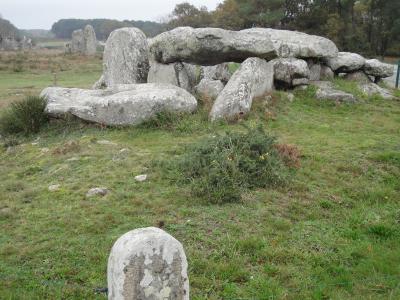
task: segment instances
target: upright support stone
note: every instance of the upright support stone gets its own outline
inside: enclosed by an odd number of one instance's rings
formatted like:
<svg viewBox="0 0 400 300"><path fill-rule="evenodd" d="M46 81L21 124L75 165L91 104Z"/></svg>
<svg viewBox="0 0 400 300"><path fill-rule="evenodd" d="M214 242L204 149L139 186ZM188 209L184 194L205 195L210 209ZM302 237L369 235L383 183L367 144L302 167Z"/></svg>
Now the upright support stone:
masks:
<svg viewBox="0 0 400 300"><path fill-rule="evenodd" d="M130 299L151 300L189 300L189 281L187 273L187 261L183 247L180 242L162 230L154 227L136 229L125 234L118 239L112 248L109 258L107 271L108 289L108 300L126 300Z"/></svg>

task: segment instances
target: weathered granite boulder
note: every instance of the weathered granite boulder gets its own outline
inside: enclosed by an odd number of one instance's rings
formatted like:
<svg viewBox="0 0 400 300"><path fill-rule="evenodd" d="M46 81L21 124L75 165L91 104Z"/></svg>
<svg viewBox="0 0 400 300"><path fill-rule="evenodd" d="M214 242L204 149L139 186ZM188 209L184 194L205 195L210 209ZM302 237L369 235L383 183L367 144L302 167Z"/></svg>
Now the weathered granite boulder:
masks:
<svg viewBox="0 0 400 300"><path fill-rule="evenodd" d="M352 94L344 92L335 88L331 82L323 81L315 81L317 82L313 82L313 85L317 86L316 97L317 99L322 100L329 100L341 103L353 103L357 102L357 100Z"/></svg>
<svg viewBox="0 0 400 300"><path fill-rule="evenodd" d="M273 91L274 73L273 64L259 58L249 58L243 62L241 66L234 74L216 100L212 108L210 115L210 119L214 121L218 119L234 119L246 114L250 111L252 104L253 98L262 96L267 93Z"/></svg>
<svg viewBox="0 0 400 300"><path fill-rule="evenodd" d="M356 71L354 72L348 73L343 77L344 79L358 82L363 83L369 83L373 81L362 71Z"/></svg>
<svg viewBox="0 0 400 300"><path fill-rule="evenodd" d="M360 55L355 53L345 52L339 52L338 56L333 58L330 58L326 60L326 64L336 73L346 73L353 72L359 70L363 68L365 64L365 59Z"/></svg>
<svg viewBox="0 0 400 300"><path fill-rule="evenodd" d="M231 76L231 74L229 68L229 63L224 63L213 66L203 66L201 67L200 76L201 79L214 80L219 80L223 82L225 84L230 80Z"/></svg>
<svg viewBox="0 0 400 300"><path fill-rule="evenodd" d="M367 74L375 77L384 78L393 76L394 72L394 66L390 64L383 63L376 59L369 59L371 60L366 60L364 67L364 72Z"/></svg>
<svg viewBox="0 0 400 300"><path fill-rule="evenodd" d="M197 106L197 102L195 98L185 90L175 86L163 84L133 84L129 85L116 85L112 89L100 90L87 90L72 88L66 88L50 87L42 91L41 96L47 99L46 111L50 116L61 117L67 114L73 115L84 120L98 123L106 125L137 125L153 117L158 113L163 111L180 112L193 112Z"/></svg>
<svg viewBox="0 0 400 300"><path fill-rule="evenodd" d="M325 65L321 65L321 69L320 80L332 80L334 77L334 73L331 68Z"/></svg>
<svg viewBox="0 0 400 300"><path fill-rule="evenodd" d="M85 51L85 46L84 33L82 29L79 29L72 32L71 51L73 53L84 53Z"/></svg>
<svg viewBox="0 0 400 300"><path fill-rule="evenodd" d="M97 51L97 40L94 28L91 25L87 25L84 29L83 33L84 39L84 54L87 55L95 55Z"/></svg>
<svg viewBox="0 0 400 300"><path fill-rule="evenodd" d="M359 89L365 94L369 97L375 96L376 95L381 97L386 100L391 100L398 99L397 97L392 94L392 92L387 89L383 88L376 84L372 82L368 83L363 83L359 84Z"/></svg>
<svg viewBox="0 0 400 300"><path fill-rule="evenodd" d="M195 87L195 92L197 96L201 99L206 99L212 101L214 101L222 91L224 88L224 84L219 80L202 79L199 84Z"/></svg>
<svg viewBox="0 0 400 300"><path fill-rule="evenodd" d="M162 83L171 84L182 88L190 92L191 92L193 87L188 71L183 63L179 63L163 64L157 62L151 59L150 64L150 68L147 81L149 83Z"/></svg>
<svg viewBox="0 0 400 300"><path fill-rule="evenodd" d="M309 78L312 81L319 81L321 77L321 64L317 61L315 61L311 59L310 58L307 62L310 73Z"/></svg>
<svg viewBox="0 0 400 300"><path fill-rule="evenodd" d="M149 69L149 50L147 40L145 34L140 30L136 28L121 28L112 32L106 43L103 58L103 72L105 85L111 87L118 84L146 83Z"/></svg>
<svg viewBox="0 0 400 300"><path fill-rule="evenodd" d="M294 58L279 58L271 61L274 67L274 78L277 85L281 85L286 87L290 87L307 84L309 80L310 75L310 71L308 67L307 62L303 60Z"/></svg>
<svg viewBox="0 0 400 300"><path fill-rule="evenodd" d="M194 87L199 84L200 80L201 80L200 75L201 67L196 65L185 63L183 63L183 65L188 75L189 80L191 88L192 87Z"/></svg>
<svg viewBox="0 0 400 300"><path fill-rule="evenodd" d="M336 57L338 54L338 50L334 42L326 38L295 31L273 29L269 28L252 28L241 31L242 32L259 34L267 39L269 37L272 41L277 56L283 58L295 57L298 58L325 58Z"/></svg>
<svg viewBox="0 0 400 300"><path fill-rule="evenodd" d="M258 32L232 31L216 28L199 28L195 29L190 27L179 27L169 31L162 33L151 40L150 50L155 59L159 62L166 64L176 62L186 62L201 65L214 65L228 61L241 62L250 57L258 57L267 59L271 59L277 57L275 49L269 36Z"/></svg>
<svg viewBox="0 0 400 300"><path fill-rule="evenodd" d="M135 229L125 234L118 239L113 246L108 261L107 271L108 291L108 300L115 300L136 299L145 300L162 300L166 299L177 300L189 300L189 279L187 273L188 266L186 256L182 244L170 235L162 230L154 227Z"/></svg>

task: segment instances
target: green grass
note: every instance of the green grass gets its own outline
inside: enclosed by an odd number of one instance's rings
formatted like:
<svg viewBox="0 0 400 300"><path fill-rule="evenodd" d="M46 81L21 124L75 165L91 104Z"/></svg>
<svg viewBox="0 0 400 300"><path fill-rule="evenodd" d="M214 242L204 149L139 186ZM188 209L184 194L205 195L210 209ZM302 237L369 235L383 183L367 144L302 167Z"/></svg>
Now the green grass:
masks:
<svg viewBox="0 0 400 300"><path fill-rule="evenodd" d="M92 289L106 286L106 266L110 248L119 236L132 229L165 223L164 229L183 243L188 257L192 299L400 299L400 257L400 102L368 99L362 104L341 106L312 99L312 91L296 92L296 100L290 104L281 93L276 93L267 108L262 102L255 103L251 117L241 122L253 129L262 122L271 134L279 137L278 142L296 145L302 152L301 167L289 185L277 188L260 189L244 194L241 202L221 205L205 204L192 197L188 186L172 183L152 162L156 160L173 160L185 146L227 130L243 131L242 125L208 124L205 112L179 118L175 126L107 129L75 122L68 124L54 124L39 134L19 139L20 145L0 149L0 294L2 299L105 299L104 295L96 295ZM0 77L0 95L16 83L9 78L19 75L26 86L37 80L28 70L18 74L9 71ZM83 66L72 71L67 85L79 82L80 86L90 86L98 76L89 77ZM108 187L111 191L106 197L86 199L85 194L91 187ZM135 182L134 175L149 174L149 180L143 183ZM48 192L48 185L61 184L59 192ZM98 144L98 140L109 140L117 145ZM267 117L266 109L276 115L273 120ZM48 81L40 81L37 87L45 85Z"/></svg>

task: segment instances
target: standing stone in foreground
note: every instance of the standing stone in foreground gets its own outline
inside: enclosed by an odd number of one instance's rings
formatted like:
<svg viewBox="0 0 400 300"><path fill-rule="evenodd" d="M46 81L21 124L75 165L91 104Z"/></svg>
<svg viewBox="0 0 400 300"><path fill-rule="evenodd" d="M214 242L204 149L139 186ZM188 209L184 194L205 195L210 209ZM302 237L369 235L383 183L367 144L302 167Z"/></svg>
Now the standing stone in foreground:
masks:
<svg viewBox="0 0 400 300"><path fill-rule="evenodd" d="M84 54L87 55L95 55L97 51L97 42L96 35L94 29L91 25L87 25L84 29L83 36L84 34L84 43L85 45L84 50Z"/></svg>
<svg viewBox="0 0 400 300"><path fill-rule="evenodd" d="M107 87L111 87L118 84L146 83L149 69L149 61L148 54L149 52L147 40L145 34L140 30L136 28L121 28L112 32L106 43L103 58L103 68L104 82Z"/></svg>
<svg viewBox="0 0 400 300"><path fill-rule="evenodd" d="M170 235L162 230L152 227L133 230L120 237L113 246L109 257L107 270L108 290L108 300L126 300L130 299L151 300L163 300L167 299L176 300L189 300L189 281L187 273L188 266L186 256L182 244Z"/></svg>
<svg viewBox="0 0 400 300"><path fill-rule="evenodd" d="M216 100L212 108L210 115L210 119L213 121L224 118L229 119L234 119L246 114L250 111L252 104L253 98L262 96L267 93L272 91L273 88L274 76L273 64L267 62L263 59L257 58L249 58L243 62L241 66L234 74Z"/></svg>

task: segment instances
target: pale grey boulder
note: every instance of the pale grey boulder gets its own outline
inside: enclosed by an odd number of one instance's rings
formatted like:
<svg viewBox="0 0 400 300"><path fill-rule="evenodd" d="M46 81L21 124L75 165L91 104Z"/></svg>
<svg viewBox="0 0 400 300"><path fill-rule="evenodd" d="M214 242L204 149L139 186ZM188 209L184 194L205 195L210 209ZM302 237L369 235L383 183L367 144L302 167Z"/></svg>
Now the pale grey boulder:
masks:
<svg viewBox="0 0 400 300"><path fill-rule="evenodd" d="M116 85L112 89L98 90L87 90L71 88L59 88L55 87L47 88L41 92L41 96L47 99L46 112L51 116L58 117L62 117L66 115L72 115L84 120L98 123L106 125L118 125L122 126L139 124L155 116L157 113L165 111L176 112L194 112L197 106L197 102L195 98L186 91L176 86L164 84L132 84L130 85Z"/></svg>
<svg viewBox="0 0 400 300"><path fill-rule="evenodd" d="M252 104L254 98L262 96L273 90L274 82L274 73L273 64L267 62L263 59L257 58L249 58L243 62L241 66L233 75L221 93L220 93L213 106L210 114L210 118L213 122L218 119L234 119L244 115L250 111Z"/></svg>
<svg viewBox="0 0 400 300"><path fill-rule="evenodd" d="M354 81L361 83L368 83L372 82L372 81L368 75L367 75L362 71L354 71L356 72L347 73L343 78L347 80Z"/></svg>
<svg viewBox="0 0 400 300"><path fill-rule="evenodd" d="M219 80L223 82L225 84L229 81L232 75L230 72L229 67L229 63L223 63L218 65L210 66L202 66L200 72L200 77L201 79L214 80Z"/></svg>
<svg viewBox="0 0 400 300"><path fill-rule="evenodd" d="M310 58L307 62L310 73L309 78L312 81L319 81L321 78L321 64L317 61L315 61L311 59Z"/></svg>
<svg viewBox="0 0 400 300"><path fill-rule="evenodd" d="M224 88L224 84L219 80L202 79L199 84L195 87L195 92L197 96L201 99L206 99L212 101L213 101L217 98Z"/></svg>
<svg viewBox="0 0 400 300"><path fill-rule="evenodd" d="M111 87L117 84L123 84L146 83L149 69L149 48L145 34L140 30L136 28L121 28L112 32L106 43L103 56L103 73L105 85Z"/></svg>
<svg viewBox="0 0 400 300"><path fill-rule="evenodd" d="M188 75L189 80L191 88L192 87L194 87L199 84L200 80L201 80L200 75L201 71L201 67L200 66L187 63L183 63L183 65Z"/></svg>
<svg viewBox="0 0 400 300"><path fill-rule="evenodd" d="M83 33L84 41L84 54L89 56L91 55L95 55L97 51L97 40L94 28L90 25L87 25L84 29Z"/></svg>
<svg viewBox="0 0 400 300"><path fill-rule="evenodd" d="M150 69L148 74L147 83L158 83L169 84L177 86L182 88L190 92L191 92L193 88L193 84L188 71L184 64L179 62L175 63L167 64L162 64L152 60L150 62Z"/></svg>
<svg viewBox="0 0 400 300"><path fill-rule="evenodd" d="M81 54L85 53L85 44L84 33L82 29L79 29L72 32L71 49L71 53L81 53Z"/></svg>
<svg viewBox="0 0 400 300"><path fill-rule="evenodd" d="M107 266L108 296L108 300L125 300L129 299L152 300L162 300L166 299L181 300L189 300L189 280L187 272L188 266L187 259L182 244L173 237L161 229L151 227L133 230L121 236L112 247Z"/></svg>
<svg viewBox="0 0 400 300"><path fill-rule="evenodd" d="M347 73L352 72L363 69L366 61L361 55L355 53L345 52L339 52L337 57L327 59L326 64L336 73Z"/></svg>
<svg viewBox="0 0 400 300"><path fill-rule="evenodd" d="M293 58L279 58L271 61L274 67L274 78L277 85L281 85L285 87L290 87L307 84L309 80L310 75L310 71L308 67L307 62L301 59Z"/></svg>
<svg viewBox="0 0 400 300"><path fill-rule="evenodd" d="M372 82L368 83L363 83L359 84L359 88L363 93L369 97L376 96L382 97L383 99L388 100L393 100L398 99L390 90L383 88L376 84Z"/></svg>
<svg viewBox="0 0 400 300"><path fill-rule="evenodd" d="M242 30L241 32L261 34L260 35L265 37L271 39L277 56L283 58L288 58L292 57L297 58L327 58L336 57L338 54L338 50L334 42L326 38L320 36L310 35L305 33L294 31L273 29L269 28L252 28L250 29Z"/></svg>
<svg viewBox="0 0 400 300"><path fill-rule="evenodd" d="M256 32L236 31L232 31L216 28L199 28L195 29L190 27L179 27L169 31L165 32L151 39L150 51L156 61L166 64L176 62L185 62L200 65L214 65L228 61L241 62L250 57L258 57L267 59L271 59L277 57L275 49L269 36Z"/></svg>
<svg viewBox="0 0 400 300"><path fill-rule="evenodd" d="M364 72L369 75L380 78L385 78L393 76L394 72L394 66L390 64L383 63L376 59L369 59L371 60L366 60L364 67Z"/></svg>
<svg viewBox="0 0 400 300"><path fill-rule="evenodd" d="M357 100L352 94L336 89L331 82L323 81L315 81L317 82L312 82L313 85L317 86L316 97L316 99L323 100L328 100L337 102L342 103L353 103L357 102Z"/></svg>
<svg viewBox="0 0 400 300"><path fill-rule="evenodd" d="M334 77L334 73L331 68L327 66L322 64L321 67L320 81L321 80L332 80Z"/></svg>

